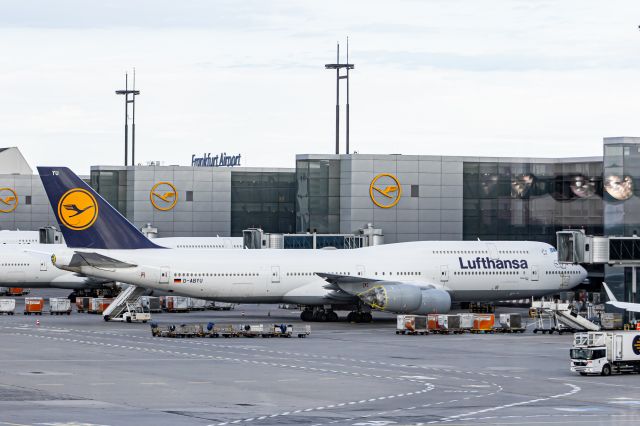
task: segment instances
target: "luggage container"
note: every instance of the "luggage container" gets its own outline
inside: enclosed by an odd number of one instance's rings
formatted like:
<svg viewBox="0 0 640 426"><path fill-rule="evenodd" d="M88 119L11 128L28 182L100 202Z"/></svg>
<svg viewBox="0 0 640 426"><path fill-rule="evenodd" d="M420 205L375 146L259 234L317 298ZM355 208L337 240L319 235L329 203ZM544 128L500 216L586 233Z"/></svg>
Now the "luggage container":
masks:
<svg viewBox="0 0 640 426"><path fill-rule="evenodd" d="M522 315L515 313L502 313L499 317L499 325L497 331L505 332L518 333L518 332L522 333L526 330L522 325Z"/></svg>
<svg viewBox="0 0 640 426"><path fill-rule="evenodd" d="M620 313L603 313L601 317L601 325L602 329L610 330L621 329L623 328L623 315Z"/></svg>
<svg viewBox="0 0 640 426"><path fill-rule="evenodd" d="M473 329L474 325L474 315L476 314L470 313L463 313L458 315L460 318L460 328L464 330L469 330Z"/></svg>
<svg viewBox="0 0 640 426"><path fill-rule="evenodd" d="M29 291L24 289L25 288L9 288L8 291L7 295L14 296L21 296L29 293Z"/></svg>
<svg viewBox="0 0 640 426"><path fill-rule="evenodd" d="M43 310L44 306L44 299L40 297L26 297L25 302L24 315L30 315L32 314L37 315L42 315Z"/></svg>
<svg viewBox="0 0 640 426"><path fill-rule="evenodd" d="M169 312L187 312L189 309L189 298L181 296L165 296L166 310Z"/></svg>
<svg viewBox="0 0 640 426"><path fill-rule="evenodd" d="M87 312L90 310L91 306L91 297L76 297L76 303L75 301L77 312Z"/></svg>
<svg viewBox="0 0 640 426"><path fill-rule="evenodd" d="M111 298L97 297L90 300L90 307L88 312L96 314L102 314L107 307L111 304L113 300Z"/></svg>
<svg viewBox="0 0 640 426"><path fill-rule="evenodd" d="M427 317L427 327L428 331L433 332L438 330L439 329L438 320L438 314L428 314Z"/></svg>
<svg viewBox="0 0 640 426"><path fill-rule="evenodd" d="M70 315L71 311L71 301L67 298L49 298L49 309L50 315Z"/></svg>
<svg viewBox="0 0 640 426"><path fill-rule="evenodd" d="M201 311L205 310L207 302L207 301L203 299L189 298L189 309L195 311Z"/></svg>
<svg viewBox="0 0 640 426"><path fill-rule="evenodd" d="M452 333L461 333L460 321L460 317L458 315L454 315L440 314L437 319L439 332L447 334Z"/></svg>
<svg viewBox="0 0 640 426"><path fill-rule="evenodd" d="M262 336L264 333L264 325L262 324L247 324L245 325L241 325L240 329L243 336L247 337L251 337Z"/></svg>
<svg viewBox="0 0 640 426"><path fill-rule="evenodd" d="M493 327L495 323L495 318L494 314L474 314L474 323L473 328L471 331L475 333L489 333L493 331Z"/></svg>
<svg viewBox="0 0 640 426"><path fill-rule="evenodd" d="M428 333L427 328L427 317L418 315L397 315L397 325L396 334L408 334L415 335L419 334L424 335Z"/></svg>
<svg viewBox="0 0 640 426"><path fill-rule="evenodd" d="M143 296L139 299L141 307L146 308L152 313L158 313L162 312L162 309L159 297L147 296Z"/></svg>
<svg viewBox="0 0 640 426"><path fill-rule="evenodd" d="M14 315L15 307L16 306L15 299L0 299L0 314Z"/></svg>

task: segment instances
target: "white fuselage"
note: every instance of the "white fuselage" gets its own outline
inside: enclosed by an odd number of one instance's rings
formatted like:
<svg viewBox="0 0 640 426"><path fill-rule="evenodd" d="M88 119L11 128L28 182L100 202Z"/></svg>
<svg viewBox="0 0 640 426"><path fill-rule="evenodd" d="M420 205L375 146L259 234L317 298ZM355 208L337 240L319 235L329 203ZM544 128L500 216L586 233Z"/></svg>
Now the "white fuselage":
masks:
<svg viewBox="0 0 640 426"><path fill-rule="evenodd" d="M168 249L108 250L74 250L78 252L96 252L113 259L135 265L130 267L102 267L82 266L72 269L84 274L192 297L242 303L284 302L306 304L328 304L327 282L315 273L325 273L445 289L454 301L484 301L512 299L543 295L572 288L586 277L586 271L578 266L558 264L556 250L545 243L496 241L492 242L468 241L448 242L434 241L391 244L350 250L220 250L214 251L194 250L187 252ZM74 252L58 253L57 267L66 267Z"/></svg>
<svg viewBox="0 0 640 426"><path fill-rule="evenodd" d="M28 238L33 231L4 231L4 239L0 239L0 287L56 288L72 289L99 288L103 285L93 279L54 267L51 261L51 255L62 248L66 249L66 245L56 244L43 244ZM169 237L153 239L155 243L164 247L183 250L242 249L242 238L222 237ZM22 242L18 243L6 242L15 240Z"/></svg>

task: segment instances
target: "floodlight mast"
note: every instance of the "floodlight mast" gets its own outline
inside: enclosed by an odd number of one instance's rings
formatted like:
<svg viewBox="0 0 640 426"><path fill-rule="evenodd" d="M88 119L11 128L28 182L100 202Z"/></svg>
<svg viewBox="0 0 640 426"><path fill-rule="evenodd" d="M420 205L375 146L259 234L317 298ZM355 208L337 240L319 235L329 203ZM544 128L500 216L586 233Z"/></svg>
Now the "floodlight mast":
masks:
<svg viewBox="0 0 640 426"><path fill-rule="evenodd" d="M354 69L354 65L349 63L348 62L348 38L347 41L347 63L340 64L339 43L337 43L337 61L333 64L325 64L325 69L336 69L336 128L335 132L336 136L335 154L340 154L339 129L340 105L339 107L340 91L339 84L341 79L346 79L347 87L347 93L346 97L347 101L346 108L346 153L349 154L349 70ZM346 75L340 75L340 69L346 69Z"/></svg>
<svg viewBox="0 0 640 426"><path fill-rule="evenodd" d="M128 103L132 104L133 119L132 126L132 160L131 164L135 165L135 96L140 94L140 90L135 90L135 68L134 71L134 86L132 90L128 90L128 73L125 73L125 90L117 90L114 92L118 95L125 95L125 121L124 128L125 132L124 137L125 150L124 155L124 165L127 166L128 162ZM132 99L128 99L130 94L132 95Z"/></svg>

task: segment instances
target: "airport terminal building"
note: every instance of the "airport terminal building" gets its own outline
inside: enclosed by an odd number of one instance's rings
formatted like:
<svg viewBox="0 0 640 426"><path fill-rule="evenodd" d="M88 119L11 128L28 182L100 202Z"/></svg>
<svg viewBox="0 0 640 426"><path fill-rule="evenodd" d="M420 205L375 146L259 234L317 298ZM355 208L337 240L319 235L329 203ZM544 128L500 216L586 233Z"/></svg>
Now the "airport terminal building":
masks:
<svg viewBox="0 0 640 426"><path fill-rule="evenodd" d="M356 233L369 224L382 230L385 243L421 240L534 240L555 244L555 231L567 228L583 228L588 234L631 235L640 229L640 137L604 138L603 157L549 158L502 158L424 155L383 155L353 154L345 155L301 154L295 157L295 168L231 167L203 161L194 166L92 166L85 180L139 228L148 227L157 229L157 236L241 236L244 229L258 227L269 233ZM16 148L0 150L0 229L38 229L44 226L57 226L39 179Z"/></svg>

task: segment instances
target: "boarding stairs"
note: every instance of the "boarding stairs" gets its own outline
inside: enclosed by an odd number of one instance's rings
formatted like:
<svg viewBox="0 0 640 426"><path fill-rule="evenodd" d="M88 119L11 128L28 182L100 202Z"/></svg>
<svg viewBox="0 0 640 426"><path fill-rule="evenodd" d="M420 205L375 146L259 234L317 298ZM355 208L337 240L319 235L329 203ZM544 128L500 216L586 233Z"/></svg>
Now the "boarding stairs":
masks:
<svg viewBox="0 0 640 426"><path fill-rule="evenodd" d="M103 316L106 322L111 319L120 317L127 309L127 305L136 305L140 297L144 295L147 290L146 288L131 285L123 290L103 312Z"/></svg>
<svg viewBox="0 0 640 426"><path fill-rule="evenodd" d="M548 301L532 301L532 307L555 318L556 322L560 323L570 329L580 331L600 331L600 326L577 313L571 303Z"/></svg>

